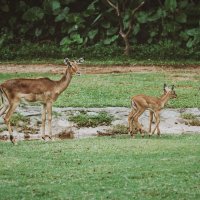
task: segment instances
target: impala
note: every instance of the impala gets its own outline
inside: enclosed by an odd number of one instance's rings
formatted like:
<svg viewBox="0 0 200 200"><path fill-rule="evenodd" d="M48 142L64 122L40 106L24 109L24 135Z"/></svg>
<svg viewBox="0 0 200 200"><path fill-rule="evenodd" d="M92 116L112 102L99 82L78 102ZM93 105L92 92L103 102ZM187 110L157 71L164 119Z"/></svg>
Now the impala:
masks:
<svg viewBox="0 0 200 200"><path fill-rule="evenodd" d="M174 89L174 84L171 88L171 90L165 83L164 86L164 93L161 97L157 98L158 97L147 96L143 94L137 95L131 98L133 99L131 100L132 106L132 110L129 115L128 118L129 126L129 130L131 135L134 135L133 125L135 126L137 130L139 130L142 135L146 132L142 127L140 123L138 122L138 118L143 114L145 110L150 110L149 127L148 133L149 131L149 136L155 132L157 128L157 134L160 135L159 122L160 124L160 112L164 107L166 103L167 103L169 99L175 98L177 97L176 93ZM151 134L151 126L153 118L153 114L154 115L156 122L155 121L155 126Z"/></svg>
<svg viewBox="0 0 200 200"><path fill-rule="evenodd" d="M74 74L79 74L78 69L78 65L84 61L83 58L81 58L75 61L71 61L67 58L65 58L63 63L67 65L67 67L64 74L60 80L56 81L51 80L48 78L26 79L25 78L13 79L8 80L1 84L0 85L0 95L2 100L2 104L0 108L0 116L5 115L3 118L8 129L10 135L10 139L13 144L15 144L15 138L13 137L12 130L10 123L10 120L12 115L22 99L24 99L29 102L39 102L43 105L42 116L42 137L45 141L45 136L48 136L51 140L52 134L52 129L51 125L52 117L52 104L58 97L68 86ZM48 135L45 135L45 131L46 113L48 117Z"/></svg>

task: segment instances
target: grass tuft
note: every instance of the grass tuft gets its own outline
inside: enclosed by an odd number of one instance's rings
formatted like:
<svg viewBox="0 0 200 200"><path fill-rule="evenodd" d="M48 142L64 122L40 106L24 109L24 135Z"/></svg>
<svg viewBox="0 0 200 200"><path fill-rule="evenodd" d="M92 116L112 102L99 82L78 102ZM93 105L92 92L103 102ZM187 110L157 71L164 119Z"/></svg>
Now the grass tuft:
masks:
<svg viewBox="0 0 200 200"><path fill-rule="evenodd" d="M127 126L118 124L119 125L115 125L111 127L111 130L110 130L112 134L116 135L120 134L118 135L123 134L128 134L128 127Z"/></svg>
<svg viewBox="0 0 200 200"><path fill-rule="evenodd" d="M188 124L192 126L200 126L200 121L197 115L195 115L191 113L185 113L181 114L181 116L182 118L187 120L186 124Z"/></svg>
<svg viewBox="0 0 200 200"><path fill-rule="evenodd" d="M192 126L200 126L200 120L198 119L193 119L188 123Z"/></svg>
<svg viewBox="0 0 200 200"><path fill-rule="evenodd" d="M12 115L10 122L12 126L20 126L21 121L22 123L27 125L28 124L30 123L30 118L28 118L19 113L14 113L16 114Z"/></svg>
<svg viewBox="0 0 200 200"><path fill-rule="evenodd" d="M108 136L123 135L128 134L128 128L127 126L118 124L119 125L116 125L112 126L109 130L103 131L105 132L98 131L98 136Z"/></svg>
<svg viewBox="0 0 200 200"><path fill-rule="evenodd" d="M86 113L80 113L79 115L71 116L70 115L69 120L75 122L78 126L79 127L95 127L103 125L110 125L112 121L113 117L107 113L105 112L99 112L101 113L91 115Z"/></svg>
<svg viewBox="0 0 200 200"><path fill-rule="evenodd" d="M180 115L182 116L181 117L184 119L190 120L198 118L197 117L197 116L191 113L184 113Z"/></svg>

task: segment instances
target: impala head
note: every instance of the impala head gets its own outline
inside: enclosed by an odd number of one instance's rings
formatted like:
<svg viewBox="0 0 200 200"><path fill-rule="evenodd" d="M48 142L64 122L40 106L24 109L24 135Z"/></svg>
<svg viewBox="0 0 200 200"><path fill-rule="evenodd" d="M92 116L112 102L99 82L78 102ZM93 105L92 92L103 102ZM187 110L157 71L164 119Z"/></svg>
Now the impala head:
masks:
<svg viewBox="0 0 200 200"><path fill-rule="evenodd" d="M164 94L169 94L170 98L172 99L177 97L177 95L174 89L174 85L173 84L171 88L169 88L165 83L164 86Z"/></svg>
<svg viewBox="0 0 200 200"><path fill-rule="evenodd" d="M77 59L79 60L75 60L71 61L67 58L64 59L64 64L66 64L68 68L67 67L67 71L73 75L76 74L80 75L80 72L78 70L78 65L84 62L84 59L82 58Z"/></svg>

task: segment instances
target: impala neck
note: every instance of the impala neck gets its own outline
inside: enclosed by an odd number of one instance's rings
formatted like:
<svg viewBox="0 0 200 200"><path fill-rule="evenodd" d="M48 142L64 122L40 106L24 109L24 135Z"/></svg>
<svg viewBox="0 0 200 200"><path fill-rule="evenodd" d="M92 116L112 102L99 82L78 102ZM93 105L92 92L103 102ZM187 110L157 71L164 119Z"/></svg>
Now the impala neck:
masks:
<svg viewBox="0 0 200 200"><path fill-rule="evenodd" d="M170 98L170 94L168 91L166 94L161 96L160 101L161 99L161 107L163 108Z"/></svg>
<svg viewBox="0 0 200 200"><path fill-rule="evenodd" d="M65 73L63 76L57 83L57 91L59 94L63 92L68 86L72 78L72 75L67 69Z"/></svg>

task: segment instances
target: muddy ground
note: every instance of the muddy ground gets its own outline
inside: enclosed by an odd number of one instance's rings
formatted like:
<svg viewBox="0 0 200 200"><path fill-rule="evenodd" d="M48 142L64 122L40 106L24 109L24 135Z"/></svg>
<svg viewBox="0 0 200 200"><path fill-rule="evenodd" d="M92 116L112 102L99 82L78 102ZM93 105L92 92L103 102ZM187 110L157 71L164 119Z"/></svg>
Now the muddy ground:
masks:
<svg viewBox="0 0 200 200"><path fill-rule="evenodd" d="M73 138L80 138L99 135L97 133L107 133L111 130L113 126L118 125L122 125L128 127L127 118L131 108L115 107L110 107L108 108L53 108L54 112L53 123L53 134L58 137L59 134L64 133L73 133ZM188 120L184 120L182 117L182 113L189 113L195 115L200 119L200 108L194 108L192 109L164 109L161 113L161 121L160 125L161 133L170 134L181 134L200 133L200 126L191 126ZM80 65L80 72L84 74L118 73L139 72L151 72L164 71L168 73L179 71L190 74L191 73L200 74L200 66L192 66L188 67L182 66L176 67L176 68L168 66L167 68L163 66L137 66L133 65L127 66L88 66ZM21 127L14 127L14 134L19 140L28 139L40 139L41 115L41 108L37 106L24 106L18 108L17 111L26 117L31 119L31 122L28 128L26 127L27 131L23 129L24 125L21 121ZM87 113L97 114L100 112L104 111L108 113L113 116L113 120L110 126L99 126L94 128L90 127L78 127L72 122L68 120L70 115L75 115L80 113L81 111L85 111ZM46 73L56 73L60 74L64 72L65 66L61 65L54 65L50 64L40 65L17 65L9 64L7 65L0 65L0 73L25 73L29 72ZM0 132L0 139L4 140L8 140L8 133L5 128L2 118L0 118L0 130L5 130ZM146 130L148 126L148 112L145 112L140 119L140 121Z"/></svg>

